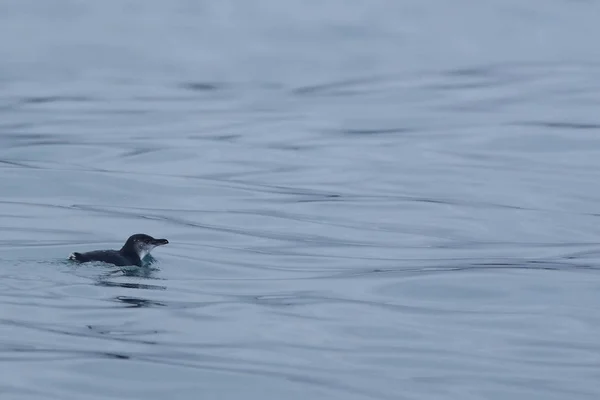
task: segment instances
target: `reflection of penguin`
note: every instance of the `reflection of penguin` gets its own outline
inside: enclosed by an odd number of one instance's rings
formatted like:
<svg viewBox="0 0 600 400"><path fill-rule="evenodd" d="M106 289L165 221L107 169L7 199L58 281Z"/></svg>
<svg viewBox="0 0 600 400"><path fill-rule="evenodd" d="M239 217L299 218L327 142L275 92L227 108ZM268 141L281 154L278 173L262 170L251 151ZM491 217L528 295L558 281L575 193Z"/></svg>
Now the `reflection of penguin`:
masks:
<svg viewBox="0 0 600 400"><path fill-rule="evenodd" d="M124 245L120 250L99 250L82 253L75 252L70 255L68 259L82 263L96 261L104 262L113 264L117 266L126 266L131 265L142 266L142 261L146 255L148 255L153 248L170 243L165 239L155 239L148 235L144 234L135 234L130 236Z"/></svg>

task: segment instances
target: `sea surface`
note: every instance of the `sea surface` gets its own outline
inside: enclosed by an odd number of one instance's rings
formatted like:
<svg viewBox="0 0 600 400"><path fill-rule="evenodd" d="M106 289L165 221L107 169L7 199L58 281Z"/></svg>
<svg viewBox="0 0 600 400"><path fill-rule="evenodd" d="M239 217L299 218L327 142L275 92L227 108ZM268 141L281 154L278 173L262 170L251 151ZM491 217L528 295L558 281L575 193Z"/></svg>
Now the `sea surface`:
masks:
<svg viewBox="0 0 600 400"><path fill-rule="evenodd" d="M600 55L600 2L589 0L325 1L275 0L101 0L1 0L0 5L0 400L376 399L387 400L597 400L600 396ZM104 264L73 265L66 259L71 252L120 247L128 236L139 231L171 242L154 250L148 267L121 269Z"/></svg>

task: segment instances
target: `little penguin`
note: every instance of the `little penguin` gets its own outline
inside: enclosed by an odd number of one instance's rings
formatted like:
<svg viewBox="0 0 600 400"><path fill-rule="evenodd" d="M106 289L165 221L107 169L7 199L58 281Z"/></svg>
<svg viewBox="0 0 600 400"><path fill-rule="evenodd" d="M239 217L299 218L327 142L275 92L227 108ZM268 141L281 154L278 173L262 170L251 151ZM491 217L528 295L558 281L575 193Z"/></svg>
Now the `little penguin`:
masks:
<svg viewBox="0 0 600 400"><path fill-rule="evenodd" d="M169 243L167 239L156 239L146 234L134 234L128 238L126 242L120 250L96 250L83 253L73 252L69 257L70 260L82 263L96 261L114 264L117 266L128 266L133 265L141 267L143 258L149 254L151 250L158 246L165 245Z"/></svg>

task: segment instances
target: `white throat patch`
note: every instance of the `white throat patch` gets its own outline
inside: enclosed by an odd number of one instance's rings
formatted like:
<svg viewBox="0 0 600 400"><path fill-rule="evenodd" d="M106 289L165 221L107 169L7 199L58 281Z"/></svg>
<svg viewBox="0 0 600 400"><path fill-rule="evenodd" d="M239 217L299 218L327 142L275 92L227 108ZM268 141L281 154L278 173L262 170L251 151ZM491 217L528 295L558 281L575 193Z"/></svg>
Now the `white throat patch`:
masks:
<svg viewBox="0 0 600 400"><path fill-rule="evenodd" d="M140 260L143 260L150 252L155 246L147 244L143 244L145 245L140 245L136 250L137 253Z"/></svg>

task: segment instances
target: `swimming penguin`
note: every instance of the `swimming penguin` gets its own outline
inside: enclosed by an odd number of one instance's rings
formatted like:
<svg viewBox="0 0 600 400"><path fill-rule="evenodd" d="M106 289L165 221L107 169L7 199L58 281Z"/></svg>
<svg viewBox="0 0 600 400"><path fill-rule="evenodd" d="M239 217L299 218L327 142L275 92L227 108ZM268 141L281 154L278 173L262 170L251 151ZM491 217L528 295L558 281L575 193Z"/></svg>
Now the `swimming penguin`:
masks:
<svg viewBox="0 0 600 400"><path fill-rule="evenodd" d="M120 250L99 250L82 253L73 252L68 259L81 263L96 261L110 263L119 266L127 266L131 265L142 266L142 261L146 255L148 255L152 249L158 246L165 245L169 243L167 239L157 239L145 234L134 234L128 238L126 242Z"/></svg>

